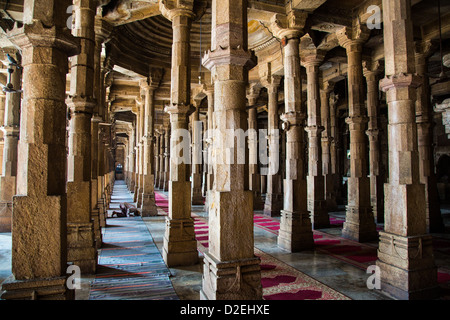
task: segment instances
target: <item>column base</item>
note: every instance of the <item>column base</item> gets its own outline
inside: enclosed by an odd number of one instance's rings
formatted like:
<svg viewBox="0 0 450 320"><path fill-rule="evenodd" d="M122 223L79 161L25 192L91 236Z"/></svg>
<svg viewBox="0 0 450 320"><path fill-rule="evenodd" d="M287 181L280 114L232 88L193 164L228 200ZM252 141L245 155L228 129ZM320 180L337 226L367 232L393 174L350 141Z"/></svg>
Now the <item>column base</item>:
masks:
<svg viewBox="0 0 450 320"><path fill-rule="evenodd" d="M197 192L195 193L193 193L191 203L193 205L204 205L205 203L205 199L202 194L201 191L202 190L197 190Z"/></svg>
<svg viewBox="0 0 450 320"><path fill-rule="evenodd" d="M100 215L98 209L94 209L91 211L91 215L93 223L94 233L95 247L96 249L100 249L102 245L102 231L100 225Z"/></svg>
<svg viewBox="0 0 450 320"><path fill-rule="evenodd" d="M330 221L327 209L327 202L324 200L308 200L308 209L310 212L312 227L314 229L329 228L330 226Z"/></svg>
<svg viewBox="0 0 450 320"><path fill-rule="evenodd" d="M0 233L8 233L12 231L12 201L0 201Z"/></svg>
<svg viewBox="0 0 450 320"><path fill-rule="evenodd" d="M75 300L75 294L74 290L69 290L66 285L67 281L67 277L61 277L46 279L19 280L15 280L13 275L2 283L3 294L1 295L1 299L6 300Z"/></svg>
<svg viewBox="0 0 450 320"><path fill-rule="evenodd" d="M281 195L275 194L271 194L267 193L265 202L264 207L264 212L263 210L264 215L271 217L278 217L281 215L281 211L283 208L283 196Z"/></svg>
<svg viewBox="0 0 450 320"><path fill-rule="evenodd" d="M95 274L97 267L97 251L94 244L94 232L92 223L67 223L67 242L68 246L67 257L68 262L72 262L74 265L78 266L83 274Z"/></svg>
<svg viewBox="0 0 450 320"><path fill-rule="evenodd" d="M437 268L434 263L432 241L432 235L426 235L406 237L384 232L380 232L380 240L376 265L380 268L381 286L381 291L397 299L405 300L432 299L437 298L439 294L439 289L437 279Z"/></svg>
<svg viewBox="0 0 450 320"><path fill-rule="evenodd" d="M196 265L198 262L197 242L195 238L194 223L192 219L179 219L175 220L168 217L166 219L166 229L163 246L163 259L168 267Z"/></svg>
<svg viewBox="0 0 450 320"><path fill-rule="evenodd" d="M200 300L262 300L262 291L261 278L260 259L257 257L232 261L228 261L222 262L217 260L208 253L204 253L204 268L202 284L202 288L200 292Z"/></svg>
<svg viewBox="0 0 450 320"><path fill-rule="evenodd" d="M311 222L309 215L309 212L296 212L294 213L283 210L281 212L280 228L277 242L279 247L290 252L297 252L310 250L314 250L314 241Z"/></svg>
<svg viewBox="0 0 450 320"><path fill-rule="evenodd" d="M157 216L158 212L157 207L155 203L155 197L154 193L152 194L148 194L142 193L141 198L142 198L141 215L142 217L146 217Z"/></svg>
<svg viewBox="0 0 450 320"><path fill-rule="evenodd" d="M343 225L342 233L342 237L355 241L360 242L367 242L371 241L378 240L378 234L371 207L366 208L360 207L346 206L346 220Z"/></svg>

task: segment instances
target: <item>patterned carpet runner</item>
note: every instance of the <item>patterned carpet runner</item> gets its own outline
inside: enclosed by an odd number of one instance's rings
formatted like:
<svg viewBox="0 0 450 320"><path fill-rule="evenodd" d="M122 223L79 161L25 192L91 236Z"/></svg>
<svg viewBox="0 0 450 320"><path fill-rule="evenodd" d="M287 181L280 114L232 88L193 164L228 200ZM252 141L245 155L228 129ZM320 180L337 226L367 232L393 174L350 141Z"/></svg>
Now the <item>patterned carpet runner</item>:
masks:
<svg viewBox="0 0 450 320"><path fill-rule="evenodd" d="M166 266L158 249L154 243L153 239L141 217L128 217L126 218L108 218L108 222L103 235L103 244L99 258L99 264L95 279L91 287L89 300L179 300L169 278L170 272ZM123 181L116 181L114 188L112 202L109 208L116 208L120 202L134 202Z"/></svg>

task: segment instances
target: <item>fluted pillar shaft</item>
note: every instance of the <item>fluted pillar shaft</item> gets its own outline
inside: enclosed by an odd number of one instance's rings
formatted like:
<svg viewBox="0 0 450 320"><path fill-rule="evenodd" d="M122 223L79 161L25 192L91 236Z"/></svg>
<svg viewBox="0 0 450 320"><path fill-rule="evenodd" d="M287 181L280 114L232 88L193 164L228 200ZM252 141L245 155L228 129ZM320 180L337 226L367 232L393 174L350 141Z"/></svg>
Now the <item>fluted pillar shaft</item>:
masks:
<svg viewBox="0 0 450 320"><path fill-rule="evenodd" d="M202 122L200 122L200 117L199 107L200 103L197 103L196 109L192 115L192 155L192 205L204 205L204 199L202 193L202 128Z"/></svg>

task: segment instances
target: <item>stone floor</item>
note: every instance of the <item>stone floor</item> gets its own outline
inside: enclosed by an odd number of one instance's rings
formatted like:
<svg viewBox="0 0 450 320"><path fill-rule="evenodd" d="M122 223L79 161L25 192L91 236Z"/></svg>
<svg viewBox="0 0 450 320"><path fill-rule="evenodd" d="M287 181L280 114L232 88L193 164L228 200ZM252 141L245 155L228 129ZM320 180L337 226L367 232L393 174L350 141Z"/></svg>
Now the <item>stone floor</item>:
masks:
<svg viewBox="0 0 450 320"><path fill-rule="evenodd" d="M260 228L254 227L255 247L286 263L291 266L354 300L385 300L390 298L377 291L368 289L366 283L369 276L365 271L333 257L316 251L308 251L300 253L289 253L277 247L277 235ZM196 266L170 268L172 285L181 300L198 300L202 277L202 258ZM2 233L0 237L0 283L11 275L11 233ZM154 217L143 218L146 225L152 236L157 247L161 252L165 227L165 216L161 215ZM95 276L82 276L82 289L76 291L76 300L87 300L89 296L89 288ZM442 212L447 228L447 233L439 236L450 239L450 205L443 205ZM437 253L435 259L438 266L450 267L450 256L445 254ZM192 206L192 212L207 219L207 215L203 210L203 206ZM341 232L341 228L320 229L320 231L339 236ZM345 218L345 211L330 213L334 217ZM110 209L115 209L118 201L123 198L119 196L117 200L113 199ZM108 210L108 214L112 215L112 210ZM161 209L160 214L164 214ZM375 247L377 243L372 243Z"/></svg>

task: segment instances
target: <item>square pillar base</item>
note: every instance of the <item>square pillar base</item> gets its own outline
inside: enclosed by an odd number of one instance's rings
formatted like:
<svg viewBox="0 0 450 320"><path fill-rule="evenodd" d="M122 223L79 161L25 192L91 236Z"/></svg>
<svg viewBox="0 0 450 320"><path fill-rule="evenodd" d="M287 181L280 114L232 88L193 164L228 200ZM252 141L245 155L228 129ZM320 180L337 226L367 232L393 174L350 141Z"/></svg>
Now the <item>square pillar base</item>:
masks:
<svg viewBox="0 0 450 320"><path fill-rule="evenodd" d="M384 232L380 232L380 241L378 253L378 259L376 264L380 269L381 291L397 299L405 300L430 299L434 299L438 297L439 291L437 279L437 268L434 263L432 241L432 235L427 235L406 237Z"/></svg>
<svg viewBox="0 0 450 320"><path fill-rule="evenodd" d="M198 262L197 242L195 238L194 223L192 219L174 219L166 218L166 229L163 246L163 259L168 267L196 265Z"/></svg>
<svg viewBox="0 0 450 320"><path fill-rule="evenodd" d="M208 253L204 254L204 268L202 284L202 288L200 292L200 300L262 300L262 291L261 278L260 259L257 257L232 261L228 261L222 262L217 260Z"/></svg>
<svg viewBox="0 0 450 320"><path fill-rule="evenodd" d="M6 300L75 300L75 294L74 290L69 290L66 285L67 281L67 277L61 277L45 279L19 280L15 280L13 276L11 276L3 282L2 286L3 294L1 295L1 299Z"/></svg>
<svg viewBox="0 0 450 320"><path fill-rule="evenodd" d="M278 238L278 246L283 249L290 252L297 252L309 250L314 250L314 241L311 223L308 212L300 213L294 213L283 210L282 209L281 214L280 228Z"/></svg>

